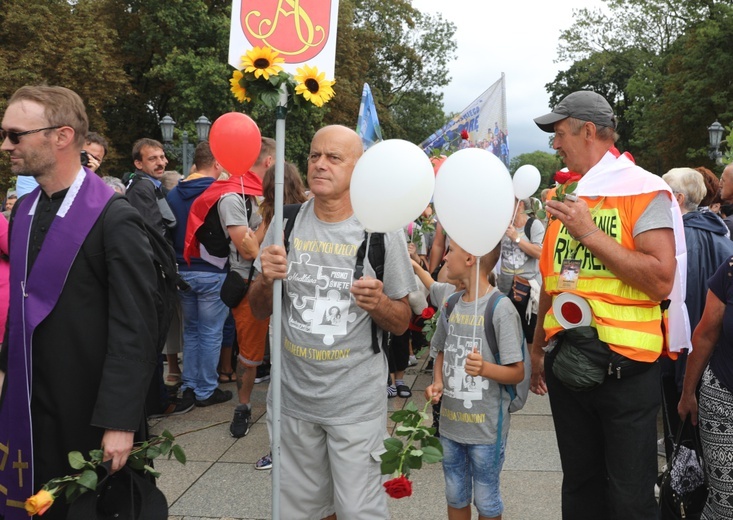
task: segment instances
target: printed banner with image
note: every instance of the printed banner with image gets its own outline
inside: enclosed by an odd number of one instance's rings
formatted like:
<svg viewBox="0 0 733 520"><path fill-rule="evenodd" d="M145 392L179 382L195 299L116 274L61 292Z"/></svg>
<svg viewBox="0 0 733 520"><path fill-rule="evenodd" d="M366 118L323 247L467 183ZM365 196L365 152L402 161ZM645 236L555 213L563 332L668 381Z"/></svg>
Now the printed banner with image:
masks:
<svg viewBox="0 0 733 520"><path fill-rule="evenodd" d="M434 149L460 149L468 147L477 147L489 150L502 160L507 167L509 163L509 153L506 108L505 77L503 73L501 78L493 84L475 100L462 111L419 145L426 153L431 154ZM469 139L465 140L460 136L464 130L468 132Z"/></svg>
<svg viewBox="0 0 733 520"><path fill-rule="evenodd" d="M269 47L278 52L285 61L282 66L287 73L296 74L296 69L306 63L324 73L327 79L334 78L335 65L336 33L338 17L338 0L300 0L294 2L290 0L233 0L230 31L230 38L228 63L236 68L240 68L241 56L248 50L256 46Z"/></svg>

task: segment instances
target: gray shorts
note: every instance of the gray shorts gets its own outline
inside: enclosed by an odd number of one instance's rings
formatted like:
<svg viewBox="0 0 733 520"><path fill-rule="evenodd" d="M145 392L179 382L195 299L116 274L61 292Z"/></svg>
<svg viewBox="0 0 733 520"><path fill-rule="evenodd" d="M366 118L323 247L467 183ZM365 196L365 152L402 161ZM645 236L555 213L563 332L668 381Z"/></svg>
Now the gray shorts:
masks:
<svg viewBox="0 0 733 520"><path fill-rule="evenodd" d="M358 520L384 520L389 518L386 493L382 485L387 477L380 474L380 455L385 451L383 442L386 437L386 416L363 422L345 425L323 425L301 420L281 414L281 467L280 504L282 517L291 520L319 520L335 513L339 519ZM270 420L271 414L268 405L268 428L271 428Z"/></svg>

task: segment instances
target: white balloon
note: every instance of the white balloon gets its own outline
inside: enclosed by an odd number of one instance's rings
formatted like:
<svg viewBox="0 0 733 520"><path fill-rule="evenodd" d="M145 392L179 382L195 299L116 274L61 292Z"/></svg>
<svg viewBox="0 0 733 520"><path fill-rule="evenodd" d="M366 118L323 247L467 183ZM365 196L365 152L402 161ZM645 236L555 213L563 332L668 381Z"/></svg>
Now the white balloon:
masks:
<svg viewBox="0 0 733 520"><path fill-rule="evenodd" d="M442 165L436 178L434 200L437 217L451 239L470 254L480 256L489 253L499 242L508 228L514 210L514 193L511 176L505 166L494 154L479 148L467 148L451 155Z"/></svg>
<svg viewBox="0 0 733 520"><path fill-rule="evenodd" d="M364 153L355 166L351 179L350 190L351 203L356 217L369 232L388 232L401 229L415 219L425 210L431 199L435 183L435 177L432 164L422 149L407 141L395 139L380 142L372 146Z"/></svg>
<svg viewBox="0 0 733 520"><path fill-rule="evenodd" d="M513 184L515 197L519 200L526 199L535 193L541 182L541 175L538 169L534 165L526 164L516 169L513 179Z"/></svg>

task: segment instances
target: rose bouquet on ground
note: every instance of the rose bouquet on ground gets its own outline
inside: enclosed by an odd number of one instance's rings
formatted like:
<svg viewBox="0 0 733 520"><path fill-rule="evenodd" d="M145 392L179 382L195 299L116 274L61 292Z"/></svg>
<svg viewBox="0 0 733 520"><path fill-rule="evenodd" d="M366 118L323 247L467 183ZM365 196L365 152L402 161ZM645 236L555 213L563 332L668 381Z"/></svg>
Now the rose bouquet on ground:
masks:
<svg viewBox="0 0 733 520"><path fill-rule="evenodd" d="M395 411L390 417L396 423L395 436L405 437L405 441L395 437L388 438L384 442L386 452L381 455L381 472L385 475L394 475L392 479L384 483L385 490L391 498L402 498L412 495L412 484L409 478L412 469L420 469L424 463L428 464L440 462L443 457L443 451L439 439L434 436L435 429L424 426L423 421L430 420L427 410L431 403L427 402L421 412L411 400L403 410Z"/></svg>
<svg viewBox="0 0 733 520"><path fill-rule="evenodd" d="M90 460L86 460L80 452L74 451L68 454L69 465L80 473L52 479L44 485L40 491L25 501L25 508L30 516L44 514L62 494L67 502L71 503L84 493L96 490L98 483L97 467L103 462L103 451L100 449L89 451ZM184 465L187 457L181 446L175 443L175 437L166 430L160 435L143 442L135 443L128 457L127 463L132 469L147 473L157 478L161 475L152 466L152 460L160 456L174 457L179 462Z"/></svg>
<svg viewBox="0 0 733 520"><path fill-rule="evenodd" d="M281 65L284 61L275 50L269 47L259 47L255 46L244 54L241 58L241 70L235 70L230 79L231 91L235 98L242 103L257 101L270 108L275 108L278 104L281 86L286 85L288 92L288 107L314 105L320 108L334 96L333 85L336 81L325 79L325 73L306 64L296 70L296 74L292 75L284 71Z"/></svg>

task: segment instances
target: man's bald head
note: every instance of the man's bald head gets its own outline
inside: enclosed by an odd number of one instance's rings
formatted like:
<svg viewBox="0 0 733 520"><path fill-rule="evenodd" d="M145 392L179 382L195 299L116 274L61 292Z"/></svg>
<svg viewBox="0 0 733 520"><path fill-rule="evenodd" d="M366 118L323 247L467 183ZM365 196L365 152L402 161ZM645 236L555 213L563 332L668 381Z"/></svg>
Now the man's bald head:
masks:
<svg viewBox="0 0 733 520"><path fill-rule="evenodd" d="M319 200L348 200L351 175L358 159L364 153L361 139L355 131L347 127L339 125L329 125L318 130L312 139L308 165L308 183L311 191Z"/></svg>

